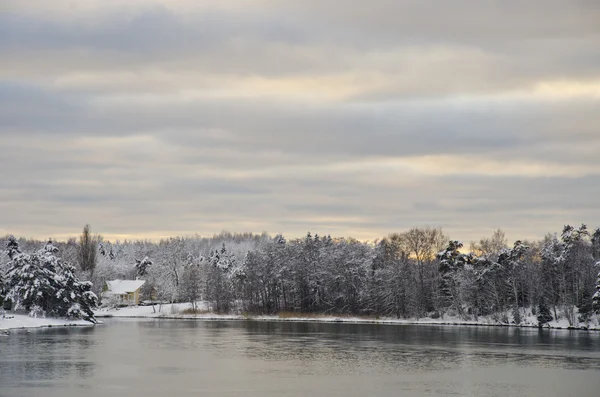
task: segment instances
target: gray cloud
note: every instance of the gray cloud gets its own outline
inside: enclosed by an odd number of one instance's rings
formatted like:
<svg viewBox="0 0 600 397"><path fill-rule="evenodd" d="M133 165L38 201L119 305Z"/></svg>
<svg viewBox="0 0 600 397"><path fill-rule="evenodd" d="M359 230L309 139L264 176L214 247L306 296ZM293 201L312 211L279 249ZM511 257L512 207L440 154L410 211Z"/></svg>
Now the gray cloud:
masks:
<svg viewBox="0 0 600 397"><path fill-rule="evenodd" d="M362 1L325 2L264 1L250 9L243 4L224 1L208 9L191 2L180 5L135 2L125 11L112 6L77 10L58 3L51 13L39 12L42 3L8 1L4 6L9 12L0 14L0 139L0 166L6 176L0 181L0 231L38 237L74 235L87 222L106 236L156 237L175 234L211 234L224 229L301 235L307 230L370 239L417 225L441 225L455 237L470 241L501 227L513 238L536 238L567 223L600 224L597 209L600 181L600 113L600 22L595 2L580 1L460 3L378 1L366 7Z"/></svg>

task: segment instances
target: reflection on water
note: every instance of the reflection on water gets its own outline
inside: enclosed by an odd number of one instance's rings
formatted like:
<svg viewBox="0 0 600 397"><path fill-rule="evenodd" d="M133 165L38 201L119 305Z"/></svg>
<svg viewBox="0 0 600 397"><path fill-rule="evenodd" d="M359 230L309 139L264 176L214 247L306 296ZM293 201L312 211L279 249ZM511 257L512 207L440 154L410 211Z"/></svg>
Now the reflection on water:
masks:
<svg viewBox="0 0 600 397"><path fill-rule="evenodd" d="M72 379L85 379L93 376L95 364L89 361L89 350L94 343L93 328L88 327L84 328L60 328L44 331L30 332L32 333L15 331L8 337L0 339L0 396L4 396L4 389L14 384L23 385L33 390L48 387L60 383L68 383ZM39 392L32 391L29 395L38 395ZM19 395L10 393L5 396Z"/></svg>
<svg viewBox="0 0 600 397"><path fill-rule="evenodd" d="M411 326L266 322L238 322L147 320L108 320L105 325L93 327L40 329L30 333L16 332L0 340L0 396L38 396L42 387L46 396L90 396L125 395L129 396L231 395L257 396L270 395L424 395L557 396L575 393L580 396L598 396L600 368L600 334L589 332L505 328L499 327Z"/></svg>

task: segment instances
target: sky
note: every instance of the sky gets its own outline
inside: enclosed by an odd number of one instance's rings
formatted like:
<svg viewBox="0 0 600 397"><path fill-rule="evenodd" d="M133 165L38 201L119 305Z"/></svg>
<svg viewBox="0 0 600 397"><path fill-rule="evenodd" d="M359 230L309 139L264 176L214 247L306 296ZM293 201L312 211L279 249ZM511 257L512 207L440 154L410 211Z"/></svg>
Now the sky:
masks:
<svg viewBox="0 0 600 397"><path fill-rule="evenodd" d="M0 13L0 234L59 239L77 235L86 223L106 238L157 238L178 235L211 235L220 231L281 233L296 238L308 232L370 240L417 226L441 226L451 238L471 242L502 228L510 239L534 239L561 230L564 224L600 225L600 0L467 1L395 0L293 0L145 1L89 0L83 1L1 0Z"/></svg>

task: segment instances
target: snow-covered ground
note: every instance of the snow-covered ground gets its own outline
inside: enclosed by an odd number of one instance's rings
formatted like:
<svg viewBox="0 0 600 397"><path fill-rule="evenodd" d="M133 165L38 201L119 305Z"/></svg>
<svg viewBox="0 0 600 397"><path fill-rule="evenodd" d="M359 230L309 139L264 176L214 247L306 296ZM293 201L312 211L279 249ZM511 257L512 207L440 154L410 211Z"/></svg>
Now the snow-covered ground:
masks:
<svg viewBox="0 0 600 397"><path fill-rule="evenodd" d="M69 326L87 326L92 325L90 322L82 320L73 320L50 318L44 318L40 317L36 318L31 317L25 314L19 314L7 313L5 318L0 317L0 330L16 329L23 328L37 328L46 327Z"/></svg>
<svg viewBox="0 0 600 397"><path fill-rule="evenodd" d="M264 315L220 314L208 312L208 305L204 302L199 302L197 306L201 314L184 314L185 309L191 309L191 303L167 304L161 306L137 306L114 309L102 308L95 312L96 317L155 318L214 320L239 320L272 321L358 323L399 324L460 325L507 326L487 317L481 317L476 321L466 321L456 317L448 316L436 319L429 318L411 319L379 318L325 315L292 316ZM7 313L6 318L0 318L0 330L47 327L68 326L90 326L89 322L82 320L73 320L50 318L34 318L24 314ZM537 327L537 318L529 313L519 327ZM549 328L566 329L570 326L565 318L548 323ZM590 330L600 330L599 320L596 316L588 325Z"/></svg>
<svg viewBox="0 0 600 397"><path fill-rule="evenodd" d="M168 304L162 306L160 313L157 305L153 311L152 306L137 306L114 309L101 309L94 313L98 317L158 318L185 319L214 320L239 320L272 321L321 322L367 323L390 324L459 325L506 326L488 317L481 317L476 321L466 321L456 317L448 316L436 319L429 318L411 319L379 318L326 315L289 317L289 316L281 317L277 315L261 315L219 314L208 312L206 302L197 303L198 309L207 312L199 314L182 314L181 312L187 309L191 309L191 303ZM536 316L529 314L518 327L537 327L538 322ZM552 321L547 325L551 328L562 329L569 329L569 323L565 318L557 321ZM590 330L600 330L598 319L594 316L588 326Z"/></svg>

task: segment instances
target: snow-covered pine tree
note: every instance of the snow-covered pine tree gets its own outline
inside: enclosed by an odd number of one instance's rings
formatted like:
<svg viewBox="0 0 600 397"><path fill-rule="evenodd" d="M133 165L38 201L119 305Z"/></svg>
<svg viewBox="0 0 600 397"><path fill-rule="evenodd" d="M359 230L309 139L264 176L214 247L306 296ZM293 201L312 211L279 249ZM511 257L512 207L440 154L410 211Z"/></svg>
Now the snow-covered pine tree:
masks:
<svg viewBox="0 0 600 397"><path fill-rule="evenodd" d="M515 324L519 324L521 322L522 318L519 307L520 307L519 299L522 293L519 289L519 273L523 265L522 261L525 254L530 248L519 240L518 239L514 244L513 248L509 249L505 249L500 252L497 262L501 269L506 287L508 301L512 301L512 310L513 320Z"/></svg>
<svg viewBox="0 0 600 397"><path fill-rule="evenodd" d="M7 240L6 253L11 261L16 255L21 254L21 250L17 239L13 235L9 235ZM0 269L0 304L3 305L9 288L8 277L4 275L2 269ZM11 263L9 262L7 266Z"/></svg>
<svg viewBox="0 0 600 397"><path fill-rule="evenodd" d="M7 246L11 260L8 265L7 297L16 303L17 307L22 307L27 310L40 308L51 316L82 318L91 322L95 322L92 309L96 307L97 297L91 290L92 285L88 282L81 282L75 275L73 267L65 263L59 258L54 255L58 250L50 239L44 248L30 254L21 253L14 239L9 239Z"/></svg>
<svg viewBox="0 0 600 397"><path fill-rule="evenodd" d="M592 299L592 307L594 311L596 314L600 314L600 272L599 270L595 287L596 291ZM596 268L600 268L600 262L596 263Z"/></svg>
<svg viewBox="0 0 600 397"><path fill-rule="evenodd" d="M135 259L136 263L135 265L137 272L138 276L145 276L147 273L148 267L153 265L153 263L148 257L144 257L144 259L140 260Z"/></svg>
<svg viewBox="0 0 600 397"><path fill-rule="evenodd" d="M596 314L600 314L600 227L593 232L592 239L593 253L594 259L598 260L595 265L596 270L598 271L597 278L595 286L595 292L592 298L592 309Z"/></svg>
<svg viewBox="0 0 600 397"><path fill-rule="evenodd" d="M234 256L229 254L223 242L221 250L215 250L209 258L206 264L206 278L205 291L206 299L212 302L214 306L214 310L218 312L227 312L230 310L234 295L233 294L232 271L236 266L236 261Z"/></svg>
<svg viewBox="0 0 600 397"><path fill-rule="evenodd" d="M35 306L39 306L46 311L51 311L53 307L54 297L59 287L59 278L57 274L58 261L56 257L46 250L41 250L31 254L15 253L13 245L13 250L10 256L11 260L8 265L7 277L8 279L8 290L7 297L16 303L16 307L22 307L28 310Z"/></svg>
<svg viewBox="0 0 600 397"><path fill-rule="evenodd" d="M65 263L61 263L60 276L60 282L61 286L56 294L57 303L55 311L56 315L63 317L69 317L80 318L95 323L96 321L94 317L93 310L97 305L98 301L96 295L91 291L92 283L88 281L80 281L75 274L75 268L69 264Z"/></svg>
<svg viewBox="0 0 600 397"><path fill-rule="evenodd" d="M99 252L102 256L106 256L106 251L104 246L102 242L100 242L98 247L99 251Z"/></svg>
<svg viewBox="0 0 600 397"><path fill-rule="evenodd" d="M16 238L12 235L11 234L8 238L7 246L6 248L6 252L8 256L11 261L18 253L19 255L22 251L20 249L19 244Z"/></svg>
<svg viewBox="0 0 600 397"><path fill-rule="evenodd" d="M562 287L564 284L563 280L564 256L565 245L558 238L556 234L547 237L540 252L542 261L541 274L541 292L552 311L555 319L558 319L558 308L564 296Z"/></svg>
<svg viewBox="0 0 600 397"><path fill-rule="evenodd" d="M591 236L592 250L592 255L596 261L600 261L600 227L597 227Z"/></svg>
<svg viewBox="0 0 600 397"><path fill-rule="evenodd" d="M439 292L440 296L440 304L442 308L446 308L452 306L461 317L465 317L462 306L462 301L459 292L459 283L456 277L458 270L463 269L466 263L471 263L472 259L470 255L466 255L459 252L463 245L460 241L451 240L445 250L438 253L440 280Z"/></svg>
<svg viewBox="0 0 600 397"><path fill-rule="evenodd" d="M594 270L593 268L594 260L590 243L591 237L586 225L582 224L578 229L568 225L564 227L561 239L565 245L563 267L564 272L563 279L564 282L562 288L564 292L563 308L565 315L571 326L576 326L578 320L574 310L575 306L584 308L584 311L589 309L589 302L581 302L582 298L589 300L594 283Z"/></svg>
<svg viewBox="0 0 600 397"><path fill-rule="evenodd" d="M7 287L4 275L2 271L2 269L0 269L0 311L2 311L5 296Z"/></svg>

